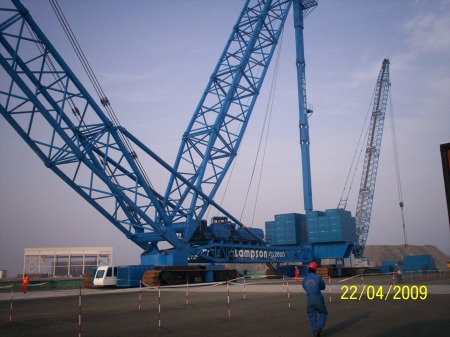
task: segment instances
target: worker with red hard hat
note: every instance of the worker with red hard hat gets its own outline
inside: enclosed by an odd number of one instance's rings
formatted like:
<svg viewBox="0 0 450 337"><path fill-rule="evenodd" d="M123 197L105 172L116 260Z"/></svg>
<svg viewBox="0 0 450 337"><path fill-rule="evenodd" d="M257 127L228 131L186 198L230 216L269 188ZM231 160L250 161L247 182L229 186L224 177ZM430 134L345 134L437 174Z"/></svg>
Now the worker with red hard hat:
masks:
<svg viewBox="0 0 450 337"><path fill-rule="evenodd" d="M310 325L312 330L313 335L317 337L322 336L322 332L325 325L328 313L321 291L325 289L325 283L320 276L316 275L317 265L314 261L308 264L308 275L302 280L302 285L307 295L307 313L310 321Z"/></svg>

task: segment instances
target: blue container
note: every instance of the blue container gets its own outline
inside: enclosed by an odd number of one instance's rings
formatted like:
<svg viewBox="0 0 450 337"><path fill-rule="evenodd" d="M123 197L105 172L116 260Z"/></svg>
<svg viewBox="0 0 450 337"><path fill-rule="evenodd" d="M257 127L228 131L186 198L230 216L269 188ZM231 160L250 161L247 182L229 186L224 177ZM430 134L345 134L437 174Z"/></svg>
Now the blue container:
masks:
<svg viewBox="0 0 450 337"><path fill-rule="evenodd" d="M117 266L117 278L116 287L138 287L143 275L146 271L155 269L155 265L130 265L126 266Z"/></svg>
<svg viewBox="0 0 450 337"><path fill-rule="evenodd" d="M422 271L435 270L436 268L435 262L432 256L430 255L418 255L416 256L404 256L404 268L405 272L412 272L416 271L417 272Z"/></svg>
<svg viewBox="0 0 450 337"><path fill-rule="evenodd" d="M350 212L342 209L329 209L324 212L316 211L309 211L306 215L306 225L308 238L308 242L312 243L323 242L337 242L341 241L356 242L356 222L354 217L352 217Z"/></svg>
<svg viewBox="0 0 450 337"><path fill-rule="evenodd" d="M266 235L266 239L269 244L274 245L298 245L306 242L307 235L306 234L306 219L305 215L296 213L290 213L284 214L275 215L275 221L268 221L265 223Z"/></svg>

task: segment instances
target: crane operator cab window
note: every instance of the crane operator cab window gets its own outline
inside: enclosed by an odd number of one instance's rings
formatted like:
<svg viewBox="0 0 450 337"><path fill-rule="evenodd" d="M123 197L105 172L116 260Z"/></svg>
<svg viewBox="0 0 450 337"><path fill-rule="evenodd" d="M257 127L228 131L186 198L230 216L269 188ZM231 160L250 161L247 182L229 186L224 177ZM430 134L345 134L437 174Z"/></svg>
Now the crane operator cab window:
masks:
<svg viewBox="0 0 450 337"><path fill-rule="evenodd" d="M106 277L109 277L116 276L117 270L117 269L118 268L114 267L115 268L109 267L107 271ZM114 269L114 273L113 275L113 271Z"/></svg>
<svg viewBox="0 0 450 337"><path fill-rule="evenodd" d="M103 267L99 267L95 275L94 281L94 285L97 286L113 286L116 284L117 272L117 267L108 266L108 267L104 266Z"/></svg>

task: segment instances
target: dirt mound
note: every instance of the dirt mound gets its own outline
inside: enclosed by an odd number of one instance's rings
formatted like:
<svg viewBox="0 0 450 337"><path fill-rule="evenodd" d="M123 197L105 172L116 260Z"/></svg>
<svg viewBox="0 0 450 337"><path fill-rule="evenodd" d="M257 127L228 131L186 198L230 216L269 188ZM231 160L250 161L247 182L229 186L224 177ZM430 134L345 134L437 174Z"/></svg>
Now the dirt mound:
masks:
<svg viewBox="0 0 450 337"><path fill-rule="evenodd" d="M364 252L364 256L375 262L378 262L392 260L402 260L403 256L420 255L432 255L435 262L437 268L442 268L447 266L447 261L450 261L450 257L445 254L434 246L430 245L419 246L413 245L366 245Z"/></svg>

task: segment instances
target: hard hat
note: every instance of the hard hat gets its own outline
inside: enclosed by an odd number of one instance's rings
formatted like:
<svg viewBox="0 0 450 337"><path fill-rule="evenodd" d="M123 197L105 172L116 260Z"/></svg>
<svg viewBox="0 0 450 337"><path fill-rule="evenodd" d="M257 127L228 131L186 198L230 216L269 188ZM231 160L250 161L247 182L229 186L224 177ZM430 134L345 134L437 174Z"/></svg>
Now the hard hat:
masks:
<svg viewBox="0 0 450 337"><path fill-rule="evenodd" d="M309 262L308 269L311 269L316 270L317 268L317 264L315 262L311 262L310 264Z"/></svg>

